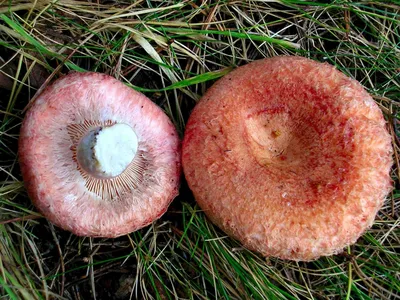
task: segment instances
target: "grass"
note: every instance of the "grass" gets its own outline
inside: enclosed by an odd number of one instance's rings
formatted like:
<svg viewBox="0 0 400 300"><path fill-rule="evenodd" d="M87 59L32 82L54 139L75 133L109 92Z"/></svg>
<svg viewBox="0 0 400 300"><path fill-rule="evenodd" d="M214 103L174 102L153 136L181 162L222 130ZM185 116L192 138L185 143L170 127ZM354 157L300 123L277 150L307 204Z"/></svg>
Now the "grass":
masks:
<svg viewBox="0 0 400 300"><path fill-rule="evenodd" d="M400 82L400 3L396 1L309 1L292 0L272 1L111 1L39 0L35 1L13 0L0 0L0 84L8 89L0 89L0 299L300 299L400 299L400 231L399 150ZM17 160L17 142L20 123L27 106L42 84L69 72L87 70L108 73L145 94L165 110L182 135L190 111L212 83L235 67L260 58L288 54L299 55L330 63L348 75L360 81L373 96L387 118L395 149L395 162L392 175L396 186L378 215L373 227L342 254L307 263L299 263L270 258L266 259L244 249L210 223L196 205L187 187L183 184L181 193L163 218L142 230L114 240L79 238L52 226L37 212L28 199L22 183Z"/></svg>

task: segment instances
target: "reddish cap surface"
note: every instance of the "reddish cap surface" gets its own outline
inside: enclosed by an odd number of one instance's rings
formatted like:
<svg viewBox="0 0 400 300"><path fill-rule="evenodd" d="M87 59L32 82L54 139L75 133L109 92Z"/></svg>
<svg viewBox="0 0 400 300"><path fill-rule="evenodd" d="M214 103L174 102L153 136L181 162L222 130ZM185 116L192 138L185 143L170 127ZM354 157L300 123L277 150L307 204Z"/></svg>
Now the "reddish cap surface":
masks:
<svg viewBox="0 0 400 300"><path fill-rule="evenodd" d="M385 121L380 110L373 100L357 81L350 79L330 65L299 57L277 57L258 61L238 68L220 80L210 88L195 108L188 122L183 143L183 168L188 183L198 203L211 220L231 236L237 239L247 247L264 255L296 260L310 260L340 252L347 245L353 243L372 223L392 185L389 174L392 163L391 137L385 128Z"/></svg>
<svg viewBox="0 0 400 300"><path fill-rule="evenodd" d="M44 90L27 113L23 122L20 135L19 148L20 163L23 177L29 195L36 207L54 224L81 236L104 237L116 237L144 227L163 215L173 198L178 194L180 172L180 147L179 138L173 125L162 110L141 93L137 92L110 76L97 73L72 73L58 80ZM119 176L112 178L97 178L89 175L80 167L76 157L77 145L84 134L90 130L99 126L109 126L117 123L127 124L134 130L138 139L138 147L136 155L125 171Z"/></svg>

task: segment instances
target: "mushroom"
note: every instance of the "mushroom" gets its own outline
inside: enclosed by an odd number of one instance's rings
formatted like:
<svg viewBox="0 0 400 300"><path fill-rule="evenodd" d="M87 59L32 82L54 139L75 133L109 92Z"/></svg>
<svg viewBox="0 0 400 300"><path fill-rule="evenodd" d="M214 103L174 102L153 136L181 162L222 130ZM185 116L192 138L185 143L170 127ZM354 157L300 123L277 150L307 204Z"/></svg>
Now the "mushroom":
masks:
<svg viewBox="0 0 400 300"><path fill-rule="evenodd" d="M237 239L246 247L263 255L299 261L308 261L341 252L344 247L355 242L372 223L385 198L392 188L390 173L392 158L391 138L385 127L385 121L381 111L371 97L356 80L349 78L330 65L299 57L284 56L256 61L238 68L221 79L208 90L194 109L187 124L182 149L182 161L185 177L199 205L209 218L229 235Z"/></svg>
<svg viewBox="0 0 400 300"><path fill-rule="evenodd" d="M178 192L180 177L180 141L174 126L162 110L141 93L137 92L110 76L104 74L87 72L89 73L72 73L56 81L39 95L25 116L20 133L19 146L19 156L22 175L30 198L40 212L54 224L79 236L104 237L117 237L137 230L151 223L162 215Z"/></svg>

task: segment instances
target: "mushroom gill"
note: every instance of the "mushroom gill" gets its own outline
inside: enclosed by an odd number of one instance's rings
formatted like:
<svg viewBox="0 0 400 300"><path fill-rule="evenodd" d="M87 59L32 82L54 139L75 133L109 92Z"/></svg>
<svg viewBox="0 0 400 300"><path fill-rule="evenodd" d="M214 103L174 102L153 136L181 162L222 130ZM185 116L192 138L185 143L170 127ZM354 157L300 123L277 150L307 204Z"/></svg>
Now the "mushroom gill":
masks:
<svg viewBox="0 0 400 300"><path fill-rule="evenodd" d="M53 223L78 235L98 237L114 237L129 233L149 224L161 216L178 193L180 178L180 142L175 127L163 111L142 94L135 91L108 75L90 73L72 73L56 81L45 89L35 101L25 116L20 133L19 146L19 155L22 174L29 196L38 209Z"/></svg>

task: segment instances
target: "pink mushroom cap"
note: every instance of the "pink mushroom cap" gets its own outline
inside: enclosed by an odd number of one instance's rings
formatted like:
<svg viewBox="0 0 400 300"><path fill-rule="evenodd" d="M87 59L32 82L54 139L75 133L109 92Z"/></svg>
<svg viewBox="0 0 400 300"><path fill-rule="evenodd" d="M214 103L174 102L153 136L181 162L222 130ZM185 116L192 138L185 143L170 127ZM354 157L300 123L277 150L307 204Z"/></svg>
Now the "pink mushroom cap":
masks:
<svg viewBox="0 0 400 300"><path fill-rule="evenodd" d="M211 220L229 235L240 241L244 246L265 256L272 256L286 259L307 261L341 252L345 246L352 244L372 225L377 212L382 207L385 198L392 188L390 173L392 162L391 137L387 131L382 112L370 96L357 81L346 76L327 63L321 63L299 57L282 56L253 62L239 68L222 78L208 90L194 109L187 124L183 144L182 163L186 179L199 205Z"/></svg>
<svg viewBox="0 0 400 300"><path fill-rule="evenodd" d="M21 128L19 143L19 156L22 174L29 196L40 212L54 224L79 236L104 237L117 237L137 230L151 223L163 215L171 202L178 193L181 169L180 162L180 142L175 127L164 112L147 97L108 75L88 72L90 73L72 73L54 82L42 92L27 112ZM78 160L78 148L84 136L97 128L97 132L116 124L124 124L130 127L137 138L137 150L133 159L120 175L104 177L91 174ZM110 144L106 150L119 146Z"/></svg>

